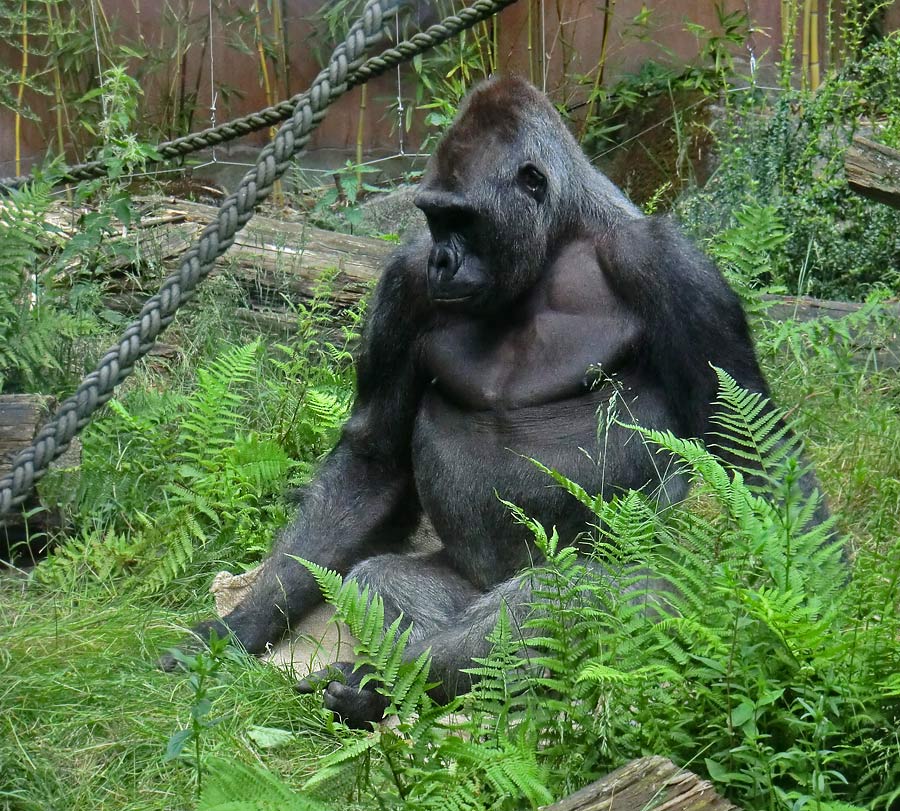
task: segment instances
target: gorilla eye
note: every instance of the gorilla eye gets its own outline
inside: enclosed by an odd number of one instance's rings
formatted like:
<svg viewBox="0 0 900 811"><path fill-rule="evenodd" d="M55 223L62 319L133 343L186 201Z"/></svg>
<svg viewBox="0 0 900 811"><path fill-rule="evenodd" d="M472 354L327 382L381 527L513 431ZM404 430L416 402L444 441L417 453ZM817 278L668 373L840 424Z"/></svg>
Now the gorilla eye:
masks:
<svg viewBox="0 0 900 811"><path fill-rule="evenodd" d="M546 194L547 182L546 178L542 172L532 163L526 163L519 167L517 180L531 197L532 196L537 202L542 202Z"/></svg>

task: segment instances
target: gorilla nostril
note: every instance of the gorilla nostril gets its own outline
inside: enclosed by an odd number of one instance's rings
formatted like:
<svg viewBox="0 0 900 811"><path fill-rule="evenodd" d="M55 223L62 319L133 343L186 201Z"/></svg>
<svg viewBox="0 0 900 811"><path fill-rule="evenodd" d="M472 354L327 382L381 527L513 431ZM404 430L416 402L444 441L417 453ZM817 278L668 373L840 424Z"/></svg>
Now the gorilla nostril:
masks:
<svg viewBox="0 0 900 811"><path fill-rule="evenodd" d="M432 265L441 280L445 281L454 276L457 270L456 253L446 246L437 246L432 257Z"/></svg>

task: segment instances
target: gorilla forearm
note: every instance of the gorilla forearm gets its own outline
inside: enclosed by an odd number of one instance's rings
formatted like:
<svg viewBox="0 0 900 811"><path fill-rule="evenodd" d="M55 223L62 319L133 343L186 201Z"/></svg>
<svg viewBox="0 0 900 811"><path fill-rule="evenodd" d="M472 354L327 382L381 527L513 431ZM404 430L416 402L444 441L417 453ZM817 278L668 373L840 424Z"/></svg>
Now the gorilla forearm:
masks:
<svg viewBox="0 0 900 811"><path fill-rule="evenodd" d="M285 529L248 596L223 620L229 629L249 652L258 653L285 632L322 599L318 586L307 570L295 558L308 559L344 575L361 559L397 548L415 528L420 513L409 471L362 457L344 444L339 444L325 462L316 478L306 490L304 500L293 522Z"/></svg>

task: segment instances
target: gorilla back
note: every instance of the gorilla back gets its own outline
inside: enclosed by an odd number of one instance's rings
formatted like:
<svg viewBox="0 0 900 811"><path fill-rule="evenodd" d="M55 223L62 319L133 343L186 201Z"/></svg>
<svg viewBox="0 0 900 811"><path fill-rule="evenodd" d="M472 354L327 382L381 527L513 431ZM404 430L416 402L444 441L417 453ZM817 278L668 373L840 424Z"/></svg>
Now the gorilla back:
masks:
<svg viewBox="0 0 900 811"><path fill-rule="evenodd" d="M322 464L292 525L283 534L250 594L225 620L203 623L196 633L231 632L248 651L259 654L322 599L313 580L291 556L301 556L369 584L384 597L388 623L400 613L415 626L409 657L432 648L432 675L446 696L469 686L460 670L486 652L485 636L495 623L501 600L515 613L531 599L516 575L536 557L526 532L511 519L497 492L572 543L589 516L526 459L534 457L603 496L638 487L665 504L683 498L688 484L632 434L614 424L598 438L598 413L612 401L634 422L691 437L707 436L717 381L711 365L725 368L744 388L767 395L740 304L718 271L665 220L644 217L607 178L592 168L549 101L523 79L498 77L473 89L429 163L415 201L427 217L428 229L396 253L378 282L359 349L356 402L338 444ZM325 689L325 703L354 723L379 717L384 705L373 692L358 689L359 679L346 665L347 683L330 682ZM431 555L409 554L405 545L424 515L431 521L444 547Z"/></svg>

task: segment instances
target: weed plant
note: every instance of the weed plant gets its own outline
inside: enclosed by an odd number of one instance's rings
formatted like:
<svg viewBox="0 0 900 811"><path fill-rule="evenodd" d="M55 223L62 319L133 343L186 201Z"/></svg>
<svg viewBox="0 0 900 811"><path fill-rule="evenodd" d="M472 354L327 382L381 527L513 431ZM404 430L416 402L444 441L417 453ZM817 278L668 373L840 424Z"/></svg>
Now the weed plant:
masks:
<svg viewBox="0 0 900 811"><path fill-rule="evenodd" d="M828 298L864 298L874 290L900 290L900 211L859 196L848 188L843 167L844 156L854 133L866 122L874 129L874 136L888 143L896 142L900 116L900 96L897 77L900 73L900 36L893 34L863 52L862 57L828 79L815 93L783 86L773 98L751 92L731 94L742 99L731 107L719 140L720 165L705 187L683 198L676 207L677 214L695 235L706 240L737 224L734 214L747 205L772 206L789 236L765 279L793 294L807 294Z"/></svg>

